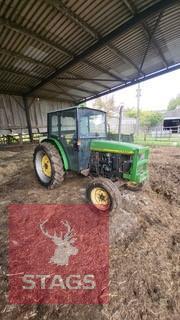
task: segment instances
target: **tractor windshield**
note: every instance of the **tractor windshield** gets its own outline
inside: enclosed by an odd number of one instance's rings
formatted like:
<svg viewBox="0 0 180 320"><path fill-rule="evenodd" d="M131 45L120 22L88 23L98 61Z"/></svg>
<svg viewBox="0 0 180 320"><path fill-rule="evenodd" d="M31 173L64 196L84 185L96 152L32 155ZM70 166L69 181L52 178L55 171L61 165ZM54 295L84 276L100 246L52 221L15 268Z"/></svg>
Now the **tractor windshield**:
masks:
<svg viewBox="0 0 180 320"><path fill-rule="evenodd" d="M91 109L87 109L83 108L85 109L79 109L79 134L80 138L89 138L102 137L102 138L106 137L106 114L103 112L96 110Z"/></svg>

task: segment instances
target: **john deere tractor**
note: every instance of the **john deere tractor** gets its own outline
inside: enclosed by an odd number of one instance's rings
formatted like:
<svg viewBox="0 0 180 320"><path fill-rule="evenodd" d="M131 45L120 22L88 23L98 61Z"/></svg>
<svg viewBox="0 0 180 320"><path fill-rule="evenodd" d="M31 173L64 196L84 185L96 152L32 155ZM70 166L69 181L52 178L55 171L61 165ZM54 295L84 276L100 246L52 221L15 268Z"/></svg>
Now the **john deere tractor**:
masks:
<svg viewBox="0 0 180 320"><path fill-rule="evenodd" d="M54 112L48 113L47 122L48 126L48 137L40 142L40 144L35 148L34 155L34 166L37 177L41 184L48 188L52 189L62 184L65 174L69 171L73 171L90 177L86 190L87 201L99 210L111 210L117 208L120 203L120 194L119 190L120 186L124 185L134 189L142 185L148 176L148 156L149 152L148 148L133 144L116 141L112 141L107 139L106 113L100 110L83 107L72 107L74 108L65 109Z"/></svg>

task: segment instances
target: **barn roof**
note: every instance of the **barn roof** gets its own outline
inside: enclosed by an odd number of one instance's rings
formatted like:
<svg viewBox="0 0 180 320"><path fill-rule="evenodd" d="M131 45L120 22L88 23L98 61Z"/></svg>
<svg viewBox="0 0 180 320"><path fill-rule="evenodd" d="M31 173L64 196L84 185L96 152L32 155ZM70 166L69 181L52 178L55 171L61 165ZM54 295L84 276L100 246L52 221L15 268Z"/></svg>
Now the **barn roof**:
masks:
<svg viewBox="0 0 180 320"><path fill-rule="evenodd" d="M164 119L180 119L180 106L177 106L175 110L171 110L167 111L164 117Z"/></svg>
<svg viewBox="0 0 180 320"><path fill-rule="evenodd" d="M0 93L49 98L76 103L100 96L118 89L126 87L135 83L175 69L180 68L180 0L174 0L87 0L62 0L0 0Z"/></svg>

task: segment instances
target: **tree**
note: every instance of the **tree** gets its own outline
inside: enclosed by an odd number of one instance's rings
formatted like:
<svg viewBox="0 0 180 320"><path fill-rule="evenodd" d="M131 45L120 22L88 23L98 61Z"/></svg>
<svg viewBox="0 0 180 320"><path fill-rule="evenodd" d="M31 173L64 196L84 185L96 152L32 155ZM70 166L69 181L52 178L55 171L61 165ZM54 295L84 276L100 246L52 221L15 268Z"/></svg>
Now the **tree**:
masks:
<svg viewBox="0 0 180 320"><path fill-rule="evenodd" d="M105 111L109 113L112 113L118 111L117 106L115 106L114 96L112 95L107 95L109 96L100 97L94 100L92 107L95 108Z"/></svg>
<svg viewBox="0 0 180 320"><path fill-rule="evenodd" d="M79 104L79 107L86 107L86 102L83 102Z"/></svg>
<svg viewBox="0 0 180 320"><path fill-rule="evenodd" d="M162 121L163 117L161 113L154 111L142 111L141 109L140 114L140 123L142 127L145 127L149 128L157 126ZM125 111L126 116L132 118L136 118L137 114L137 112L135 108L130 108Z"/></svg>
<svg viewBox="0 0 180 320"><path fill-rule="evenodd" d="M149 128L157 126L161 122L163 118L162 114L158 112L148 111L144 111L142 112L141 113L140 118L140 122L143 127L145 127Z"/></svg>
<svg viewBox="0 0 180 320"><path fill-rule="evenodd" d="M137 110L134 108L127 108L129 109L125 109L125 113L126 117L132 118L136 118L137 116Z"/></svg>
<svg viewBox="0 0 180 320"><path fill-rule="evenodd" d="M179 94L174 98L173 98L169 101L167 109L170 110L175 110L177 106L180 106L180 94Z"/></svg>

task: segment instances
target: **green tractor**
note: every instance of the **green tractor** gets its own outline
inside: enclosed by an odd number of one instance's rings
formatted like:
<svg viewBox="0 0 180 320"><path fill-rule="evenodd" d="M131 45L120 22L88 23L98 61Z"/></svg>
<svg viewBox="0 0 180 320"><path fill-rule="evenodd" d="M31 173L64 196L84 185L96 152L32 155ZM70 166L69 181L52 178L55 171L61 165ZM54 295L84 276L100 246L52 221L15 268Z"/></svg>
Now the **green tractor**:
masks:
<svg viewBox="0 0 180 320"><path fill-rule="evenodd" d="M64 109L54 112L48 113L48 137L42 140L39 145L35 148L34 155L34 166L37 177L41 184L48 188L52 189L58 186L63 182L66 172L73 171L91 177L86 189L86 195L88 202L101 211L108 210L112 210L118 207L120 203L120 196L119 187L125 185L131 188L135 189L143 184L148 177L148 162L149 148L133 144L116 141L107 140L107 132L106 113L100 110L83 107L72 107L74 108Z"/></svg>

